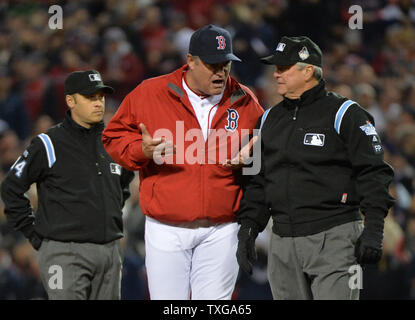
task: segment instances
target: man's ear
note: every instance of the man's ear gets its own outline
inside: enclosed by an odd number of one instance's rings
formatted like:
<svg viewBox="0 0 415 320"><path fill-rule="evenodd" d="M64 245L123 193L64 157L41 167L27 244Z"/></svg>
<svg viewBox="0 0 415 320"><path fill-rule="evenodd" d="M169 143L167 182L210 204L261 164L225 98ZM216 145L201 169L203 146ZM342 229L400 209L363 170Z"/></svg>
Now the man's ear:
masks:
<svg viewBox="0 0 415 320"><path fill-rule="evenodd" d="M190 54L187 54L187 63L188 65L190 70L192 70L194 67L195 62L196 64L196 58Z"/></svg>
<svg viewBox="0 0 415 320"><path fill-rule="evenodd" d="M311 81L309 80L313 79L314 71L314 66L310 65L309 66L308 64L304 70L305 70L305 75L306 81Z"/></svg>
<svg viewBox="0 0 415 320"><path fill-rule="evenodd" d="M75 97L72 95L67 94L65 97L66 102L67 106L71 109L75 106L76 100L75 102Z"/></svg>

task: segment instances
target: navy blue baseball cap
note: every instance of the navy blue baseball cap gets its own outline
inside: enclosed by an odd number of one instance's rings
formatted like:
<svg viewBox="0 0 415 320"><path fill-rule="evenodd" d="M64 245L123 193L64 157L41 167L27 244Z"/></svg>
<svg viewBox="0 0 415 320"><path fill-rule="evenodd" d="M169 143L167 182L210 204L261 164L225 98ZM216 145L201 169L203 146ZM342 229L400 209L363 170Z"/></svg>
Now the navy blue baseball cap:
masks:
<svg viewBox="0 0 415 320"><path fill-rule="evenodd" d="M262 58L261 61L262 63L280 66L287 66L296 64L298 62L302 62L320 67L322 67L322 52L320 48L312 40L305 36L293 37L288 37L284 36L281 39L272 55Z"/></svg>
<svg viewBox="0 0 415 320"><path fill-rule="evenodd" d="M233 54L232 47L232 41L230 33L226 30L217 26L210 24L199 29L194 32L191 37L189 47L189 52L191 55L198 56L204 63L213 64L231 61L242 61L237 56Z"/></svg>
<svg viewBox="0 0 415 320"><path fill-rule="evenodd" d="M95 70L89 70L85 71L76 71L71 73L66 79L64 85L64 95L78 93L83 95L87 95L92 94L102 89L104 93L110 94L114 93L114 89L110 86L104 85L101 76L99 72Z"/></svg>

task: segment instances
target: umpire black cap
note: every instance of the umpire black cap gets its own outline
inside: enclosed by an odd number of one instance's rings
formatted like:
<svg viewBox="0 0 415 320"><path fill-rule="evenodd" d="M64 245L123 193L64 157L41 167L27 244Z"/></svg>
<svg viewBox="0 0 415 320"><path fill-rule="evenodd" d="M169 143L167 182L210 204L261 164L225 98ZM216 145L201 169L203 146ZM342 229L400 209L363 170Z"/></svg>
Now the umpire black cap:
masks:
<svg viewBox="0 0 415 320"><path fill-rule="evenodd" d="M83 95L87 95L92 94L102 89L104 93L110 94L114 93L114 89L110 86L104 85L101 76L99 72L95 70L89 70L85 71L76 71L71 73L66 79L64 85L64 95L78 93Z"/></svg>
<svg viewBox="0 0 415 320"><path fill-rule="evenodd" d="M189 52L191 55L198 56L204 63L213 64L231 61L241 61L238 57L233 54L232 47L232 41L230 33L226 30L211 24L198 29L191 36L189 47Z"/></svg>
<svg viewBox="0 0 415 320"><path fill-rule="evenodd" d="M298 62L302 62L320 67L322 67L322 52L320 48L312 40L305 36L293 37L289 37L283 36L277 46L275 51L272 55L262 58L261 61L266 64L270 64L280 66L287 66L296 64Z"/></svg>

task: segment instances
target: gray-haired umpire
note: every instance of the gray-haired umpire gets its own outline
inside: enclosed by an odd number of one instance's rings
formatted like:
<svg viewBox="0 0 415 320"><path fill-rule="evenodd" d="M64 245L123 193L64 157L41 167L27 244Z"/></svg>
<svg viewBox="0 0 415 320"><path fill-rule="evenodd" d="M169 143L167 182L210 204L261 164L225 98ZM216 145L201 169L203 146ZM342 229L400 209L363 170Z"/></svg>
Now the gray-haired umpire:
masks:
<svg viewBox="0 0 415 320"><path fill-rule="evenodd" d="M258 175L248 177L244 187L244 193L237 219L241 225L238 237L237 259L242 269L249 273L256 258L255 241L257 234L265 228L270 216L274 219L268 257L268 275L274 299L359 299L359 291L352 276L358 276L355 264L375 264L381 259L384 219L394 202L387 189L394 175L392 168L384 162L384 153L372 116L355 102L326 89L322 73L322 53L319 47L307 37L283 37L272 55L261 59L265 63L275 65L274 77L277 82L278 93L284 97L283 101L266 111L258 120L257 128L261 128L261 171ZM363 226L361 213L365 216Z"/></svg>
<svg viewBox="0 0 415 320"><path fill-rule="evenodd" d="M103 84L100 74L94 70L72 72L65 81L65 98L69 108L63 121L33 139L28 147L13 165L2 183L1 193L5 206L6 217L16 230L20 230L38 252L38 260L42 281L50 299L120 299L122 256L119 238L123 237L122 220L122 209L124 202L129 196L129 184L135 174L123 169L111 159L104 149L101 139L104 126L103 119L105 108L105 95L113 92L112 88ZM33 182L37 184L38 208L35 214L25 193Z"/></svg>

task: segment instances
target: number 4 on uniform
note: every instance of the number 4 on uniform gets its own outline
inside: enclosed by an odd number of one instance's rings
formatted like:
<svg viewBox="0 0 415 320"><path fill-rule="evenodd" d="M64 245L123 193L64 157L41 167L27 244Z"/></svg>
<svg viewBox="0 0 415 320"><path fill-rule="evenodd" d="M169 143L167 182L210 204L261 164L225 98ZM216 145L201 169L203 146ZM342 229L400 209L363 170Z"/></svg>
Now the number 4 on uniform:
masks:
<svg viewBox="0 0 415 320"><path fill-rule="evenodd" d="M19 178L20 178L24 168L26 164L26 160L23 161L19 163L17 162L20 160L20 156L15 163L11 168L11 170L16 170L15 173L15 175Z"/></svg>

